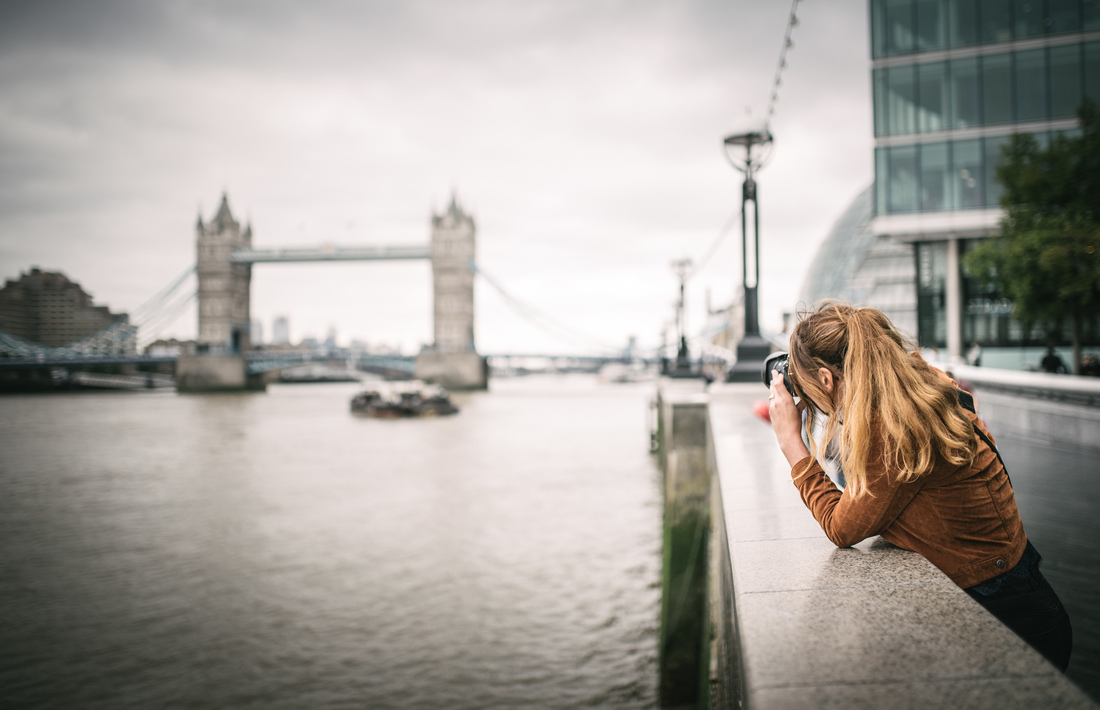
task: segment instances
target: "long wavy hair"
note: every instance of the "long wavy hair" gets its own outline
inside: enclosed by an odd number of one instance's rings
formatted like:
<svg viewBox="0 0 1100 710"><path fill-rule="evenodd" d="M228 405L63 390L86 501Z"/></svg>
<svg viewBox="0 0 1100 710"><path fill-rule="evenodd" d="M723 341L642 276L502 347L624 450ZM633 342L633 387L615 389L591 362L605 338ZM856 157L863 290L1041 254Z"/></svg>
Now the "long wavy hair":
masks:
<svg viewBox="0 0 1100 710"><path fill-rule="evenodd" d="M843 302L825 301L802 313L790 339L789 373L796 389L809 405L805 426L809 434L817 417L826 417L824 442L833 441L839 425L843 424L840 442L842 465L849 493L857 499L866 493L867 468L874 440L882 447L882 462L899 482L910 482L930 473L938 457L956 466L972 465L977 452L977 437L969 420L960 409L957 391L926 363L914 346L901 335L883 313L874 308L857 308ZM827 368L835 378L832 395L819 382L819 368ZM815 438L809 435L811 454L817 459ZM839 398L839 384L843 382L844 396Z"/></svg>

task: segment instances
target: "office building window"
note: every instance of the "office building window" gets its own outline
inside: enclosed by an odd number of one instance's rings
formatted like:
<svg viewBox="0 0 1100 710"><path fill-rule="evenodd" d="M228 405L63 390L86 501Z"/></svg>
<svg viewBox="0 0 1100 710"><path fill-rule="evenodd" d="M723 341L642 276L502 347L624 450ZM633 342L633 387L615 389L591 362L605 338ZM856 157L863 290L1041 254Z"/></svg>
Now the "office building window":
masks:
<svg viewBox="0 0 1100 710"><path fill-rule="evenodd" d="M1046 71L1046 53L1042 48L1015 53L1016 105L1016 118L1020 121L1042 120L1047 118Z"/></svg>
<svg viewBox="0 0 1100 710"><path fill-rule="evenodd" d="M888 116L886 107L888 94L887 87L887 69L873 69L873 97L874 131L875 137L888 135Z"/></svg>
<svg viewBox="0 0 1100 710"><path fill-rule="evenodd" d="M985 203L989 206L998 206L1004 189L996 175L996 170L1003 158L1002 153L1003 146L1011 140L1009 136L983 138L984 156L984 173Z"/></svg>
<svg viewBox="0 0 1100 710"><path fill-rule="evenodd" d="M1084 88L1085 96L1096 101L1100 101L1100 42L1090 42L1083 45L1084 63Z"/></svg>
<svg viewBox="0 0 1100 710"><path fill-rule="evenodd" d="M946 300L947 242L917 242L916 249L918 296L918 342L921 347L946 347Z"/></svg>
<svg viewBox="0 0 1100 710"><path fill-rule="evenodd" d="M959 47L977 44L980 40L980 35L978 19L978 0L947 0L947 11L951 43L951 47Z"/></svg>
<svg viewBox="0 0 1100 710"><path fill-rule="evenodd" d="M888 168L889 148L875 148L875 170L876 178L875 183L874 210L874 214L885 214L889 211L887 195L888 195L888 181L886 176L890 173Z"/></svg>
<svg viewBox="0 0 1100 710"><path fill-rule="evenodd" d="M1013 118L1013 103L1011 58L1010 54L986 55L981 58L982 80L982 118L985 125L1011 122Z"/></svg>
<svg viewBox="0 0 1100 710"><path fill-rule="evenodd" d="M1045 22L1042 10L1043 4L1042 0L1015 0L1013 9L1014 29L1014 38L1023 39L1044 35Z"/></svg>
<svg viewBox="0 0 1100 710"><path fill-rule="evenodd" d="M916 93L915 66L909 66L893 67L887 70L887 98L886 103L887 127L889 135L901 135L916 132Z"/></svg>
<svg viewBox="0 0 1100 710"><path fill-rule="evenodd" d="M1082 0L1081 7L1081 13L1082 29L1085 31L1100 29L1100 0Z"/></svg>
<svg viewBox="0 0 1100 710"><path fill-rule="evenodd" d="M949 85L946 79L946 62L936 62L918 65L917 110L918 131L923 132L935 132L947 129L946 118L948 105Z"/></svg>
<svg viewBox="0 0 1100 710"><path fill-rule="evenodd" d="M916 211L917 207L918 187L916 157L916 146L902 146L890 148L888 164L888 211L892 213L911 212Z"/></svg>
<svg viewBox="0 0 1100 710"><path fill-rule="evenodd" d="M982 42L987 43L1005 42L1012 39L1012 0L982 0L980 9L982 29Z"/></svg>
<svg viewBox="0 0 1100 710"><path fill-rule="evenodd" d="M911 52L915 49L914 14L914 6L912 0L885 0L885 25L886 35L885 48L886 54L899 54Z"/></svg>
<svg viewBox="0 0 1100 710"><path fill-rule="evenodd" d="M943 0L916 0L916 19L917 23L916 42L918 51L927 51L943 49L947 46L946 16L943 10Z"/></svg>
<svg viewBox="0 0 1100 710"><path fill-rule="evenodd" d="M950 85L948 106L950 119L948 124L953 128L966 128L980 125L980 90L978 78L978 58L972 57L950 61Z"/></svg>
<svg viewBox="0 0 1100 710"><path fill-rule="evenodd" d="M1050 23L1047 30L1051 33L1062 33L1079 31L1081 27L1080 18L1080 9L1078 0L1047 0L1048 16Z"/></svg>
<svg viewBox="0 0 1100 710"><path fill-rule="evenodd" d="M978 209L984 205L981 139L973 139L952 143L952 160L953 164L952 177L953 209Z"/></svg>
<svg viewBox="0 0 1100 710"><path fill-rule="evenodd" d="M1049 48L1050 80L1050 118L1055 119L1073 117L1082 99L1081 45L1072 45Z"/></svg>
<svg viewBox="0 0 1100 710"><path fill-rule="evenodd" d="M920 211L925 212L940 211L954 207L949 200L951 193L949 185L950 172L948 158L948 145L944 143L920 145Z"/></svg>

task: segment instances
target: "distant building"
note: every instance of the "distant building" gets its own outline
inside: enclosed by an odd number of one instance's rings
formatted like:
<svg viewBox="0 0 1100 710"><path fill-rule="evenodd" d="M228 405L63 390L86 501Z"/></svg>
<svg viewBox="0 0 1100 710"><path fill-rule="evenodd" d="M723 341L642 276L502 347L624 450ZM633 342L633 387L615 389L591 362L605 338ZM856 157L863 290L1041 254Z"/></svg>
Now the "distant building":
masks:
<svg viewBox="0 0 1100 710"><path fill-rule="evenodd" d="M250 329L249 333L251 344L254 347L259 346L264 344L263 331L263 327L262 322L258 319L252 319L250 323Z"/></svg>
<svg viewBox="0 0 1100 710"><path fill-rule="evenodd" d="M273 322L271 345L286 345L290 343L288 318L284 316L277 316Z"/></svg>
<svg viewBox="0 0 1100 710"><path fill-rule="evenodd" d="M43 346L52 347L68 346L112 326L128 324L128 314L112 313L106 306L94 306L91 295L60 272L47 272L33 267L29 273L22 273L17 281L7 280L0 292L0 331ZM98 350L125 353L134 353L136 327L124 327L113 331L109 342L104 342Z"/></svg>
<svg viewBox="0 0 1100 710"><path fill-rule="evenodd" d="M193 355L195 352L195 341L191 340L182 341L175 338L169 339L159 339L147 345L144 349L144 354L155 357L177 357L181 355Z"/></svg>

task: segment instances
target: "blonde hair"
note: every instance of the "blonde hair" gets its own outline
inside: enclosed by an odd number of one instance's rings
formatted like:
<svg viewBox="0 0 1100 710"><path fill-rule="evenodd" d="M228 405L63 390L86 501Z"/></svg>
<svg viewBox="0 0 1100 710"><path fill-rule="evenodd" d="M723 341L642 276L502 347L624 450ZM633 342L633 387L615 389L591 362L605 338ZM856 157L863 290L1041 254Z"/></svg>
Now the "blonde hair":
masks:
<svg viewBox="0 0 1100 710"><path fill-rule="evenodd" d="M844 424L841 440L842 465L849 493L856 499L866 493L867 468L872 452L872 440L881 442L882 464L902 482L910 482L930 473L938 456L956 466L973 465L978 445L973 426L960 409L957 390L939 377L882 312L872 308L856 308L843 302L825 301L802 313L790 340L790 371L792 382L809 405L805 426L809 434L817 416L828 415L823 441L831 442L840 423ZM818 369L824 367L844 384L845 396L837 402L838 381L830 395L819 382ZM817 459L816 441L809 435L811 454Z"/></svg>

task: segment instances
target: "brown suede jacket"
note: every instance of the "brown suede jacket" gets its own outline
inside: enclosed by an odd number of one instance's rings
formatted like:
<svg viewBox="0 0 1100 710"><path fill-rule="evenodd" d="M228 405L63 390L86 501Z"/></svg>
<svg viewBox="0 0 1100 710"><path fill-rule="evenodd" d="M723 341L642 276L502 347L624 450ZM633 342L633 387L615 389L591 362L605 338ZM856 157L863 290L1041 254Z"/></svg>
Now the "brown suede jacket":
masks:
<svg viewBox="0 0 1100 710"><path fill-rule="evenodd" d="M996 454L979 437L977 457L972 467L955 467L940 459L929 474L910 483L898 483L894 472L885 468L880 449L874 450L867 468L867 492L857 500L837 489L816 461L808 457L793 465L792 478L802 498L831 541L839 547L848 547L877 534L895 545L921 554L964 589L1010 571L1018 562L1026 546L1026 538L1008 477ZM981 421L973 413L964 413L988 435Z"/></svg>

